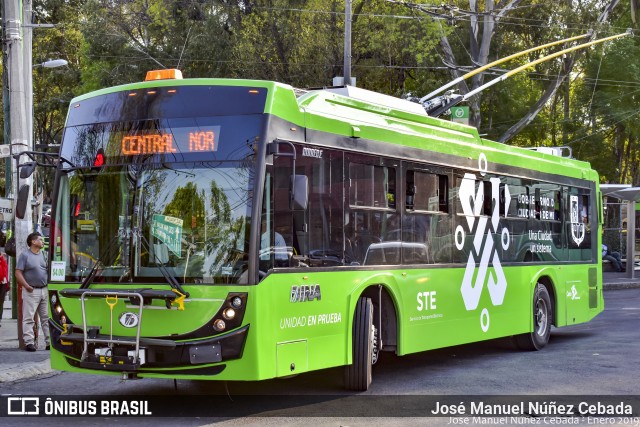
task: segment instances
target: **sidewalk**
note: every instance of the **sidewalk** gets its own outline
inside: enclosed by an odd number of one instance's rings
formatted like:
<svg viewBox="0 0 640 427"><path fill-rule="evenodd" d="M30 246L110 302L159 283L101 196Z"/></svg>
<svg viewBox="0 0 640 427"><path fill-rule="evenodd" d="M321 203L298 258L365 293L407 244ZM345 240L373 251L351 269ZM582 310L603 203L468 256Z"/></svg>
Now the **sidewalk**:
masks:
<svg viewBox="0 0 640 427"><path fill-rule="evenodd" d="M603 272L603 286L604 290L628 289L633 288L640 288L640 271L636 271L634 279L627 278L627 272Z"/></svg>
<svg viewBox="0 0 640 427"><path fill-rule="evenodd" d="M25 379L54 372L50 366L49 352L44 350L45 345L41 335L37 352L27 352L18 348L17 327L17 321L11 318L11 302L7 300L4 306L4 310L0 328L0 383ZM604 272L603 277L605 291L623 289L640 288L640 277L628 279L626 273Z"/></svg>
<svg viewBox="0 0 640 427"><path fill-rule="evenodd" d="M14 381L33 377L54 372L50 367L49 352L45 350L44 338L40 337L40 339L37 352L27 352L18 348L18 337L17 320L11 318L11 303L8 299L5 301L2 319L0 322L0 383Z"/></svg>

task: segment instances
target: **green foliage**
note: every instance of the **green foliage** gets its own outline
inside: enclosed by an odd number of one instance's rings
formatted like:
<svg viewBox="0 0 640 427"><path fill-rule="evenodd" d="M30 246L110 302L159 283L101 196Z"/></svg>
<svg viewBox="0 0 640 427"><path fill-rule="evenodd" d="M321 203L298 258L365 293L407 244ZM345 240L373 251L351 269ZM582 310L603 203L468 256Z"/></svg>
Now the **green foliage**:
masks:
<svg viewBox="0 0 640 427"><path fill-rule="evenodd" d="M638 120L640 97L640 45L637 38L623 38L615 41L606 46L604 57L601 49L594 50L585 65L584 76L576 92L577 104L582 108L576 108L574 114L577 120L581 120L585 125L578 133L576 145L578 149L599 170L603 180L611 182L622 182L640 184L640 175L638 168L640 157L640 125Z"/></svg>
<svg viewBox="0 0 640 427"><path fill-rule="evenodd" d="M320 0L300 0L296 1L276 0L264 0L253 3L252 12L243 17L232 47L233 55L232 72L234 76L241 77L282 81L297 86L316 86L329 84L332 76L337 75L342 56L342 43L343 21L336 15L340 8L341 2Z"/></svg>
<svg viewBox="0 0 640 427"><path fill-rule="evenodd" d="M354 25L354 33L353 42L354 72L358 78L358 84L366 88L398 96L408 92L425 94L430 80L431 72L427 70L433 63L441 31L441 24L399 5L379 0L372 0L365 3Z"/></svg>
<svg viewBox="0 0 640 427"><path fill-rule="evenodd" d="M37 142L59 142L68 103L73 96L108 86L142 80L149 69L180 67L186 77L227 77L277 80L303 88L330 85L333 77L343 75L344 0L39 0L34 3L35 22L57 23L56 28L34 30L34 64L53 58L66 58L70 65L66 69L34 70L34 128ZM637 36L607 44L604 58L600 46L579 54L569 82L564 84L530 123L508 143L525 146L570 144L579 159L591 161L605 180L640 183L638 148L640 133L637 117L640 74L640 54ZM472 3L459 0L443 5L420 5L446 19L438 19L406 5L379 0L353 0L352 73L360 87L398 96L410 93L419 97L453 78L442 60L441 38L447 36L461 75L476 66L470 58L475 48L471 23L478 18L477 33L482 37L484 13L492 9L492 3L478 2L477 16L472 13ZM608 1L561 3L544 0L531 0L504 14L495 28L489 51L489 61L555 40L588 32ZM526 115L563 68L561 58L544 63L482 92L478 106L482 121L480 132L495 140ZM598 26L598 37L613 34L632 24L624 2L608 18L616 29ZM560 45L543 52L532 53L497 67L506 71L560 49ZM501 70L489 70L483 77L484 82L501 74ZM494 17L503 9L493 9Z"/></svg>
<svg viewBox="0 0 640 427"><path fill-rule="evenodd" d="M172 200L165 208L163 214L182 219L185 228L192 228L191 224L202 223L205 214L204 209L204 198L198 193L196 185L190 181L185 187L178 187Z"/></svg>

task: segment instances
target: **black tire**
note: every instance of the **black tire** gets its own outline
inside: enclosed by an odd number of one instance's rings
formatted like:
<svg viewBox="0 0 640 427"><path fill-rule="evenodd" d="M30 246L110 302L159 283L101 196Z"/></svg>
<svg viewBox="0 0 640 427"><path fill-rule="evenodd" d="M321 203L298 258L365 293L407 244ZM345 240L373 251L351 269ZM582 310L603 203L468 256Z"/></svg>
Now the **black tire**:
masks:
<svg viewBox="0 0 640 427"><path fill-rule="evenodd" d="M523 350L532 351L541 350L549 342L551 325L553 317L553 306L547 288L538 282L534 293L533 304L533 320L534 330L531 332L515 336L515 340L518 347Z"/></svg>
<svg viewBox="0 0 640 427"><path fill-rule="evenodd" d="M373 328L373 305L370 298L359 298L354 315L353 326L352 351L352 364L345 367L345 386L348 390L361 391L367 391L372 381L372 369L373 341L374 337Z"/></svg>

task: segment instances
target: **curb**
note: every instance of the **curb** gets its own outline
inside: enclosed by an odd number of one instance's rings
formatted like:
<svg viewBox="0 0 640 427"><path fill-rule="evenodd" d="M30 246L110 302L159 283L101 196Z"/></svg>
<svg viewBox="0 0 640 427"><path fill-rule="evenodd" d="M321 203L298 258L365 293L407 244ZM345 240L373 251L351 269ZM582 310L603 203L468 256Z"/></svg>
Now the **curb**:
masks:
<svg viewBox="0 0 640 427"><path fill-rule="evenodd" d="M31 378L37 376L54 372L51 368L50 359L47 359L41 362L16 364L5 364L0 367L0 383L9 382Z"/></svg>
<svg viewBox="0 0 640 427"><path fill-rule="evenodd" d="M19 348L19 342L17 338L15 339L5 339L4 341L0 341L0 350L12 349L16 349Z"/></svg>
<svg viewBox="0 0 640 427"><path fill-rule="evenodd" d="M640 283L626 283L623 282L619 283L608 283L603 285L603 289L604 291L611 290L632 289L640 288Z"/></svg>

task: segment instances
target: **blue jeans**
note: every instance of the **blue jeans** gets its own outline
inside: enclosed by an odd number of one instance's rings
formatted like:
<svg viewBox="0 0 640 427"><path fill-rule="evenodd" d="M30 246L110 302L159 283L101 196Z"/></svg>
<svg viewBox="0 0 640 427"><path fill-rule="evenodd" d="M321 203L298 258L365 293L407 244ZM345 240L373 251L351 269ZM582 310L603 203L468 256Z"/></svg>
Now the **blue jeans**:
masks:
<svg viewBox="0 0 640 427"><path fill-rule="evenodd" d="M607 260L610 261L616 271L620 272L623 271L622 267L622 263L620 255L618 252L608 252L607 254L603 256L603 260Z"/></svg>

